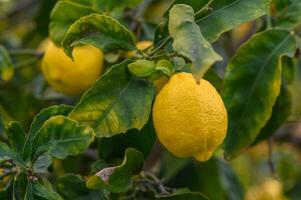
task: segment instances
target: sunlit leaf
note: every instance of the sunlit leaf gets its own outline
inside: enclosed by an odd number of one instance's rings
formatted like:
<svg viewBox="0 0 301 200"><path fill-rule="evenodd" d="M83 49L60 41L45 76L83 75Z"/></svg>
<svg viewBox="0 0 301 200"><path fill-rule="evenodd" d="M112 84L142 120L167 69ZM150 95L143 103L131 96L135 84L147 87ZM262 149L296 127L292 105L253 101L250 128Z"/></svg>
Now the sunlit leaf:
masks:
<svg viewBox="0 0 301 200"><path fill-rule="evenodd" d="M49 118L59 115L66 116L71 112L72 108L71 106L63 105L55 105L44 109L34 117L33 121L30 128L29 134L27 138L26 143L24 147L23 153L23 157L25 160L29 158L31 155L32 147L34 138L35 138L38 131Z"/></svg>
<svg viewBox="0 0 301 200"><path fill-rule="evenodd" d="M70 155L76 155L85 151L90 144L94 139L94 133L92 129L88 127L79 125L76 121L67 118L63 116L55 116L46 121L39 131L37 132L35 137L33 141L32 152L32 159L34 159L38 156L45 152L56 158L63 159Z"/></svg>
<svg viewBox="0 0 301 200"><path fill-rule="evenodd" d="M79 103L69 115L70 118L74 119L80 123L91 127L95 130L97 137L109 137L117 134L124 133L128 130L136 128L140 130L147 123L151 110L152 101L154 97L154 89L152 85L144 80L136 78L127 71L127 67L128 61L126 61L113 67L95 83L93 87L84 95Z"/></svg>
<svg viewBox="0 0 301 200"><path fill-rule="evenodd" d="M81 17L92 13L96 13L97 11L87 6L82 5L69 1L58 1L52 11L50 17L49 32L50 38L54 41L56 45L61 45L61 43L67 32L70 25L71 25L77 20Z"/></svg>
<svg viewBox="0 0 301 200"><path fill-rule="evenodd" d="M93 45L98 48L104 51L121 50L129 51L135 49L135 43L133 37L129 31L115 19L109 16L98 14L90 14L90 15L82 17L75 22L75 23L71 25L62 43L66 53L72 58L72 50L76 45L83 44L88 44Z"/></svg>
<svg viewBox="0 0 301 200"><path fill-rule="evenodd" d="M182 4L173 6L169 13L169 24L168 26L170 35L173 39L173 49L179 54L191 60L192 62L192 68L191 70L196 77L201 78L211 65L218 61L223 60L214 50L209 42L204 38L200 29L195 22L193 9L189 6Z"/></svg>
<svg viewBox="0 0 301 200"><path fill-rule="evenodd" d="M256 19L263 15L269 10L270 0L226 0L228 1L221 0L217 0L210 6L214 9L210 13L203 16L196 21L200 27L205 38L211 42L215 41L219 38L221 34L230 30L237 26L249 21L255 20Z"/></svg>
<svg viewBox="0 0 301 200"><path fill-rule="evenodd" d="M18 122L17 121L13 121L9 123L6 128L6 133L9 140L10 146L14 149L21 155L25 141L25 132L22 125Z"/></svg>
<svg viewBox="0 0 301 200"><path fill-rule="evenodd" d="M289 31L275 29L259 33L254 36L240 48L236 54L228 64L223 87L222 94L228 112L229 122L228 132L225 140L224 147L226 157L230 159L238 155L242 150L246 148L252 143L272 114L272 109L280 92L281 76L281 57L285 55L292 56L295 54L296 46L296 41L293 35Z"/></svg>
<svg viewBox="0 0 301 200"><path fill-rule="evenodd" d="M282 81L280 93L273 108L273 111L271 117L264 127L262 129L259 134L256 138L252 145L254 145L262 141L263 140L267 139L275 133L277 129L281 127L281 125L285 123L288 119L292 113L293 102L292 101L292 90L291 85L294 81L295 73L294 67L295 69L295 64L292 60L294 59L287 57L283 57L282 62Z"/></svg>

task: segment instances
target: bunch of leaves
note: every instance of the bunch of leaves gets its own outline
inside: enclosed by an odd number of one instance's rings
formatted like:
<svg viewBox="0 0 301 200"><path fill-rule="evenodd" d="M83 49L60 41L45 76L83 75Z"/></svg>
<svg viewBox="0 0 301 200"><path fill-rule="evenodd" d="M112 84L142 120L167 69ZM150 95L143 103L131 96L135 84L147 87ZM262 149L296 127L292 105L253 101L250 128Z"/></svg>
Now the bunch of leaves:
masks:
<svg viewBox="0 0 301 200"><path fill-rule="evenodd" d="M128 198L171 199L207 199L202 194L190 192L186 190L180 191L164 187L160 181L146 173L138 174L143 170L144 155L146 159L155 139L154 132L150 118L152 104L156 94L153 82L163 76L169 76L179 71L191 72L197 79L213 77L219 82L219 78L208 73L216 73L209 69L217 62L222 60L222 56L216 52L212 43L218 41L222 34L246 22L257 20L267 13L268 17L266 30L261 31L253 36L240 47L228 64L221 89L221 93L229 114L229 129L223 147L227 159L231 159L239 155L248 147L267 138L286 121L290 113L290 104L291 100L289 92L290 81L294 74L294 70L290 70L297 47L297 36L294 32L300 21L299 1L291 1L287 6L294 12L293 20L288 11L272 17L269 12L270 0L206 1L175 0L165 14L165 20L157 26L154 35L154 44L142 52L135 45L136 40L126 24L114 17L115 11L126 6L136 7L141 1L107 1L79 0L75 1L61 0L56 3L50 15L49 36L55 43L63 48L68 56L72 57L72 49L78 45L90 44L106 53L122 51L136 51L136 55L110 67L81 98L79 102L73 107L63 105L50 107L43 110L35 117L27 135L18 122L11 122L6 129L9 145L1 143L0 157L14 178L2 194L7 195L12 187L14 198L71 199L75 196L86 198L120 198L124 196ZM51 157L62 159L72 155L82 154L94 140L94 136L99 137L98 156L99 160L92 167L90 176L86 180L78 175L70 174L58 179L56 185L57 194L42 174L51 164ZM214 169L220 173L217 179L221 193L215 193L204 183L202 189L186 184L190 189L203 192L213 199L227 195L233 199L242 199L243 192L236 177L224 162L215 160L201 166L202 171ZM12 62L5 50L1 50L0 75L5 80L8 72L13 71ZM142 65L138 72L129 70L129 66L139 60ZM124 154L123 162L112 163L112 157L119 157ZM237 194L226 193L229 187L237 187ZM209 178L194 177L201 181ZM173 185L178 188L186 185ZM268 23L273 17L273 24ZM235 183L227 183L230 179ZM124 143L131 140L130 144Z"/></svg>

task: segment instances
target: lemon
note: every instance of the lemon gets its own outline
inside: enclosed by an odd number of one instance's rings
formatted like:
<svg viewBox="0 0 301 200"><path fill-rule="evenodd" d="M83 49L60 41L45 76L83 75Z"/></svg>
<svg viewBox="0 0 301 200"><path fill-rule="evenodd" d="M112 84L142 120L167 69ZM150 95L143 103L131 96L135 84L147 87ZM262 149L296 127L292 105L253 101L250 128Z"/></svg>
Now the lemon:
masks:
<svg viewBox="0 0 301 200"><path fill-rule="evenodd" d="M45 49L45 53L43 57L42 64L42 71L47 81L51 87L59 92L69 95L75 95L80 94L86 91L96 80L101 74L103 70L104 64L104 56L102 51L90 45L78 46L74 48L73 52L74 62L64 53L63 49L57 46L50 41Z"/></svg>
<svg viewBox="0 0 301 200"><path fill-rule="evenodd" d="M227 129L227 112L220 96L214 87L207 81L202 79L198 84L191 73L179 73L178 74L172 75L168 83L167 83L156 97L153 109L153 120L156 132L159 140L170 152L179 157L194 157L199 161L206 161L211 157L216 147L221 144L225 137Z"/></svg>

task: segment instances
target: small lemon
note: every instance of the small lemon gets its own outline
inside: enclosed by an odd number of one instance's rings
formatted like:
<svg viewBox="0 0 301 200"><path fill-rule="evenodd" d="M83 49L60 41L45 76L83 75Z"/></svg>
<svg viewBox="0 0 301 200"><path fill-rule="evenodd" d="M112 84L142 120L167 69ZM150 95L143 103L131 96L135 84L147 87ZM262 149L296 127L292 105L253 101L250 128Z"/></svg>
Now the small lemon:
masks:
<svg viewBox="0 0 301 200"><path fill-rule="evenodd" d="M153 109L153 120L156 132L160 141L170 152L179 157L194 157L199 161L206 161L211 157L216 147L221 144L225 137L227 129L227 112L220 96L214 87L207 81L203 79L198 84L191 73L179 73L178 74L172 75L168 83L163 88L156 98Z"/></svg>
<svg viewBox="0 0 301 200"><path fill-rule="evenodd" d="M80 94L86 91L96 80L101 74L103 70L104 64L104 56L102 51L90 45L78 46L74 48L73 52L74 62L64 53L63 49L57 46L51 42L49 42L47 47L46 47L42 62L42 71L46 79L50 85L56 90L65 94L70 95L75 95Z"/></svg>

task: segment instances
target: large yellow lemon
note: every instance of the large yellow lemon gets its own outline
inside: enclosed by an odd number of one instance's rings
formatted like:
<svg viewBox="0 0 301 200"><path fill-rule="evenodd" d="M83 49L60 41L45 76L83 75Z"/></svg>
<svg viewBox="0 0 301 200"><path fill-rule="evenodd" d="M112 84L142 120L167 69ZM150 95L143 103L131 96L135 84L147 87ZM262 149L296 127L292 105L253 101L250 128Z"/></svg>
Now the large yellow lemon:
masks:
<svg viewBox="0 0 301 200"><path fill-rule="evenodd" d="M68 95L75 95L80 94L86 91L96 80L101 74L103 70L104 64L104 56L102 51L90 45L79 46L75 47L73 51L73 55L74 61L71 60L64 52L62 48L58 47L53 43L49 42L45 50L42 62L42 71L46 79L52 88L58 91Z"/></svg>
<svg viewBox="0 0 301 200"><path fill-rule="evenodd" d="M225 137L227 129L227 112L220 96L214 87L207 81L203 79L198 84L191 73L179 73L172 76L168 83L163 88L156 98L153 109L153 121L157 135L160 141L170 152L179 157L194 157L199 161L206 161L211 157L216 147L221 144Z"/></svg>

